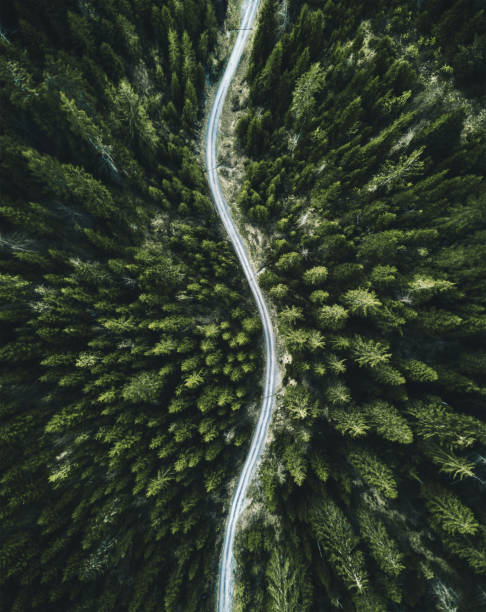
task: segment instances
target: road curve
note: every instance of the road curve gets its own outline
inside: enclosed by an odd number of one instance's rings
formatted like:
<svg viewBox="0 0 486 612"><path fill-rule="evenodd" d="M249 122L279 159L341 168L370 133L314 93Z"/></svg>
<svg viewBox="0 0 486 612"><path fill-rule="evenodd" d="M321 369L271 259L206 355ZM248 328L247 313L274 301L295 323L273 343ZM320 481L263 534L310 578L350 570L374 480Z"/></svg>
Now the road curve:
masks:
<svg viewBox="0 0 486 612"><path fill-rule="evenodd" d="M243 7L239 33L213 102L207 124L206 137L206 165L209 185L216 208L235 250L257 305L262 322L264 334L266 359L264 388L261 409L248 453L233 496L226 524L223 546L219 568L217 603L217 612L231 612L233 593L233 549L237 522L243 508L248 488L255 471L259 457L264 446L273 409L276 380L276 359L275 338L267 306L257 281L255 272L250 262L246 248L233 220L228 204L222 192L217 171L217 141L219 121L226 96L245 47L251 29L254 23L260 0L246 0Z"/></svg>

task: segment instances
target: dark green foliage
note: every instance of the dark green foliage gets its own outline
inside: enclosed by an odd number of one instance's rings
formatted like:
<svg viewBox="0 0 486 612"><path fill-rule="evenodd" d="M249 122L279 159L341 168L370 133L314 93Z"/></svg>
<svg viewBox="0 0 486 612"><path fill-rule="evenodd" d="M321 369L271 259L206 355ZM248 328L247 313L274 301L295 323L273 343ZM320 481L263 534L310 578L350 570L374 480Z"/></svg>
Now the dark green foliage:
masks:
<svg viewBox="0 0 486 612"><path fill-rule="evenodd" d="M284 2L279 4L277 39L264 57L261 37L270 22L267 14L257 33L249 75L249 104L237 127L238 142L249 156L240 202L250 221L264 230L269 247L263 255L261 282L276 307L280 337L286 352L283 393L257 496L265 509L239 537L241 609L273 609L273 588L264 581L275 561L270 542L285 536L290 543L284 568L296 562L312 586L312 610L356 610L363 611L480 609L485 588L485 455L486 365L484 355L486 308L486 214L484 114L483 3L472 0L408 2L328 2L289 2L287 20L282 19ZM257 129L271 111L269 137Z"/></svg>
<svg viewBox="0 0 486 612"><path fill-rule="evenodd" d="M230 246L221 238L191 137L198 125L205 64L213 50L217 25L212 2L151 2L144 0L42 3L23 0L2 8L0 55L0 298L1 302L0 399L0 608L6 611L157 610L212 611L224 503L231 492L227 489L246 447L250 426L242 410L258 392L260 326Z"/></svg>
<svg viewBox="0 0 486 612"><path fill-rule="evenodd" d="M486 92L486 9L481 1L475 0L457 0L453 1L437 0L427 0L421 4L421 9L418 16L418 25L421 31L434 37L435 43L440 49L446 62L451 65L458 84L473 95L484 96Z"/></svg>
<svg viewBox="0 0 486 612"><path fill-rule="evenodd" d="M278 0L265 0L262 9L259 21L259 26L255 38L251 54L249 73L250 76L254 76L260 71L263 66L267 56L272 52L277 35L277 16Z"/></svg>
<svg viewBox="0 0 486 612"><path fill-rule="evenodd" d="M236 127L238 142L249 158L238 202L244 215L268 237L260 281L276 308L279 337L286 350L283 388L268 451L252 496L256 502L237 541L239 566L235 611L316 611L480 610L485 606L486 358L486 238L485 142L486 22L484 3L478 0L368 1L264 1L248 68L249 105ZM0 350L0 607L10 610L131 610L201 611L214 609L214 588L224 507L251 429L243 408L258 397L260 326L229 247L222 241L194 152L205 76L217 70L211 56L226 2L133 0L80 2L18 0L0 9L0 284L2 343Z"/></svg>

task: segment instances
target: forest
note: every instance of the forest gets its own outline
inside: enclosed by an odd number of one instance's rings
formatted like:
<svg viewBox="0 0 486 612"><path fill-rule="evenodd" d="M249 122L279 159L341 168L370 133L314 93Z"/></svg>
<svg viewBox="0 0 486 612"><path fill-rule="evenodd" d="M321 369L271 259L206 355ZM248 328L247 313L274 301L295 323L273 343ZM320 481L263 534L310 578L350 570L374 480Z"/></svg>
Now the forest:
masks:
<svg viewBox="0 0 486 612"><path fill-rule="evenodd" d="M283 395L273 425L273 438L252 495L255 509L238 538L238 611L269 610L276 612L338 610L375 612L416 610L450 612L486 610L486 183L486 6L473 0L408 2L313 1L309 2L266 0L244 78L250 88L237 124L238 148L246 158L245 178L237 202L249 223L264 233L260 281L274 305L285 363Z"/></svg>
<svg viewBox="0 0 486 612"><path fill-rule="evenodd" d="M275 315L283 377L268 443L237 538L234 612L480 612L486 609L486 12L483 0L263 0L241 79L247 93L232 103L237 120L233 148L244 163L244 178L233 206L246 225L262 234L259 281ZM219 556L228 503L247 450L260 400L263 367L261 323L239 265L212 205L200 152L207 99L225 64L228 12L240 6L233 0L169 0L11 0L0 7L0 610L16 612L213 612Z"/></svg>
<svg viewBox="0 0 486 612"><path fill-rule="evenodd" d="M0 367L0 607L1 611L89 611L212 610L218 555L217 538L227 492L251 432L251 410L258 397L260 323L234 256L217 223L195 144L207 79L215 79L219 68L214 51L226 6L208 1L99 0L87 2L21 0L2 4L0 55L0 249L1 332Z"/></svg>

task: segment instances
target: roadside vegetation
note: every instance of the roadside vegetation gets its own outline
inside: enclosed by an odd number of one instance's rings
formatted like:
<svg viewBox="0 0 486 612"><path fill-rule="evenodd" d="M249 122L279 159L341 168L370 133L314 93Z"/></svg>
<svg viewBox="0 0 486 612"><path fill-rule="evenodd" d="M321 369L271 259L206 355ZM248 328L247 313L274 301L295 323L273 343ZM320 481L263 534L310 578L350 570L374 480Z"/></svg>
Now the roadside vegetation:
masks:
<svg viewBox="0 0 486 612"><path fill-rule="evenodd" d="M208 0L45 2L23 0L2 5L0 48L0 297L1 303L0 396L0 608L11 611L212 611L224 513L252 426L248 411L257 401L262 368L260 323L235 257L216 219L195 145L206 79L215 79L214 45L225 13L225 4Z"/></svg>
<svg viewBox="0 0 486 612"><path fill-rule="evenodd" d="M371 612L407 610L470 611L486 607L486 383L486 190L484 181L486 153L486 9L475 0L407 2L267 1L263 5L246 78L250 89L248 106L236 128L240 149L249 157L238 205L268 243L259 280L278 313L278 331L288 355L284 377L285 392L274 421L272 441L253 492L254 510L247 518L238 543L238 610L353 610Z"/></svg>
<svg viewBox="0 0 486 612"><path fill-rule="evenodd" d="M244 85L238 98L237 150L247 162L237 204L246 235L258 237L259 280L277 317L283 384L267 450L237 542L238 575L235 608L238 612L399 611L477 612L486 608L486 186L486 11L482 0L263 0ZM237 3L220 0L15 0L0 7L0 608L14 612L47 611L207 612L214 610L218 561L228 502L250 438L263 372L261 325L239 266L212 207L198 151L204 96L217 79L224 48L223 19L235 20Z"/></svg>

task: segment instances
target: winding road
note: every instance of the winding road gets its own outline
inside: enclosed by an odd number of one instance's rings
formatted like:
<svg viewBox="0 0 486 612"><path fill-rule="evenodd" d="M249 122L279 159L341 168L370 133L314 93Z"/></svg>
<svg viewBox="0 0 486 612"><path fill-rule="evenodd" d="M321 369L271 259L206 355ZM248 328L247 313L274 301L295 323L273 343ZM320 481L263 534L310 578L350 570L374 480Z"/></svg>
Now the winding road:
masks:
<svg viewBox="0 0 486 612"><path fill-rule="evenodd" d="M243 509L249 485L253 476L266 439L273 408L277 368L276 359L275 338L268 309L249 258L247 250L232 218L228 204L222 192L217 171L217 140L220 117L228 90L241 58L251 29L255 21L257 10L260 0L246 0L243 5L239 32L212 105L206 131L206 165L209 185L216 208L235 250L256 302L262 322L265 342L265 356L266 360L264 388L261 409L248 453L233 496L226 524L223 546L219 568L217 603L217 612L231 612L233 600L234 544L237 522Z"/></svg>

